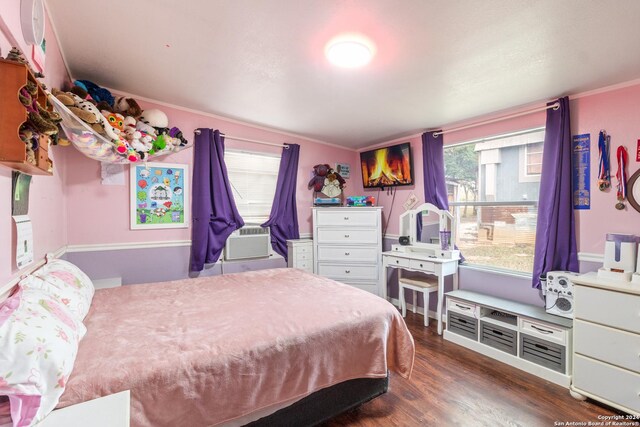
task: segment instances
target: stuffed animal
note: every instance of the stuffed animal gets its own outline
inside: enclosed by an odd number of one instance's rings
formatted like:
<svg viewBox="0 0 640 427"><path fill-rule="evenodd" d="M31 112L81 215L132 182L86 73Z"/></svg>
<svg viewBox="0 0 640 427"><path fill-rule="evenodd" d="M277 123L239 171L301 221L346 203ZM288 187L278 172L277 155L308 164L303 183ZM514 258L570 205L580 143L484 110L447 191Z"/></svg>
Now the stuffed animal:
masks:
<svg viewBox="0 0 640 427"><path fill-rule="evenodd" d="M114 111L120 113L124 116L130 116L137 120L142 114L142 110L136 100L134 98L120 97L116 98L114 106Z"/></svg>
<svg viewBox="0 0 640 427"><path fill-rule="evenodd" d="M124 133L130 145L142 158L146 157L146 153L153 147L151 141L146 142L146 143L142 141L142 135L140 131L136 130L136 119L131 116L127 116L124 120Z"/></svg>
<svg viewBox="0 0 640 427"><path fill-rule="evenodd" d="M324 185L325 178L328 174L330 170L330 166L327 164L318 164L313 167L314 171L314 177L309 181L308 186L309 190L313 188L313 191L317 192L321 191Z"/></svg>
<svg viewBox="0 0 640 427"><path fill-rule="evenodd" d="M64 92L56 88L52 89L52 94L63 104L76 116L86 123L92 125L98 123L99 121L98 117L93 113L79 108L75 106L74 94L70 92Z"/></svg>
<svg viewBox="0 0 640 427"><path fill-rule="evenodd" d="M176 146L174 143L174 148L183 147L187 145L188 144L188 140L184 137L182 132L179 128L175 127L172 127L169 132L169 135L173 138L179 140L179 142Z"/></svg>
<svg viewBox="0 0 640 427"><path fill-rule="evenodd" d="M49 112L42 108L37 101L37 86L33 83L30 82L19 90L19 100L25 107L28 113L28 123L34 130L40 134L49 135L53 135L58 133L57 123L62 119L57 113Z"/></svg>
<svg viewBox="0 0 640 427"><path fill-rule="evenodd" d="M109 110L101 110L101 114L105 117L114 130L115 134L120 134L124 129L124 118L121 114L117 113L110 112Z"/></svg>
<svg viewBox="0 0 640 427"><path fill-rule="evenodd" d="M75 106L83 110L93 113L98 119L98 124L100 129L100 133L104 133L111 139L115 141L119 140L118 133L114 131L114 129L109 123L107 119L97 108L97 107L87 100L83 100L78 96L74 94Z"/></svg>
<svg viewBox="0 0 640 427"><path fill-rule="evenodd" d="M156 109L149 109L143 111L142 115L140 116L139 121L156 128L164 128L168 127L168 118L165 113L160 110Z"/></svg>
<svg viewBox="0 0 640 427"><path fill-rule="evenodd" d="M111 106L113 106L115 100L113 96L110 91L90 81L86 80L75 80L74 84L85 90L91 97L94 100L98 103L101 101L105 101Z"/></svg>

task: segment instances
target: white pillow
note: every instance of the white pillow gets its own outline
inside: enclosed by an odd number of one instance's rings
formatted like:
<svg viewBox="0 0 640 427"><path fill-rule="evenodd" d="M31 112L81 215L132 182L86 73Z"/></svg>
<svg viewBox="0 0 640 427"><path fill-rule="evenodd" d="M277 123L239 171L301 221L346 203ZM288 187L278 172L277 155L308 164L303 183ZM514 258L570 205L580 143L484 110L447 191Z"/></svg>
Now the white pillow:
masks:
<svg viewBox="0 0 640 427"><path fill-rule="evenodd" d="M78 343L86 332L85 326L66 307L53 297L40 289L25 287L19 287L15 294L0 305L0 396L8 396L13 426L26 426L34 424L43 418L56 407L73 367L78 350Z"/></svg>

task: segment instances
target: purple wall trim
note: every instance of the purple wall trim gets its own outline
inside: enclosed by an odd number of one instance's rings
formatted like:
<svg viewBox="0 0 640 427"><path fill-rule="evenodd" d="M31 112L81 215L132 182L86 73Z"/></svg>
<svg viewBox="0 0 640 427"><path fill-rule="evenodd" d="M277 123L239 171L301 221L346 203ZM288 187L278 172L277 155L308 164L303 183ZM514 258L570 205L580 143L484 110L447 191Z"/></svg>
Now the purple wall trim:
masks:
<svg viewBox="0 0 640 427"><path fill-rule="evenodd" d="M186 246L176 247L150 248L80 252L73 252L65 254L64 259L75 264L87 274L91 279L101 279L121 277L123 285L158 282L176 280L192 277L201 277L219 275L224 268L224 273L232 273L272 268L285 268L286 264L283 258L260 260L225 262L223 267L220 263L212 265L206 265L203 271L196 274L189 272L190 247Z"/></svg>

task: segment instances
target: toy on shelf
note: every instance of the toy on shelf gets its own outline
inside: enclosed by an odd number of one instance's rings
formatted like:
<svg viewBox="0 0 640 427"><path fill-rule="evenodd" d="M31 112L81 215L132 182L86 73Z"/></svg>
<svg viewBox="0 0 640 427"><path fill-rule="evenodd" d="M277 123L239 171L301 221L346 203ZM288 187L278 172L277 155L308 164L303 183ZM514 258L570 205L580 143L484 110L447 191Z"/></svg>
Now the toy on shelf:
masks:
<svg viewBox="0 0 640 427"><path fill-rule="evenodd" d="M327 164L319 164L314 166L314 175L308 184L308 189L313 189L314 195L314 205L341 205L344 200L343 190L346 182L342 176L334 170ZM326 201L320 200L324 198L330 199Z"/></svg>
<svg viewBox="0 0 640 427"><path fill-rule="evenodd" d="M103 162L114 163L124 163L146 161L152 158L178 151L188 144L179 128L175 127L170 128L166 113L156 109L142 110L134 98L120 97L116 98L107 90L87 80L77 80L72 88L67 93L54 88L50 99L55 109L61 117L60 125L69 140L77 149L90 158Z"/></svg>

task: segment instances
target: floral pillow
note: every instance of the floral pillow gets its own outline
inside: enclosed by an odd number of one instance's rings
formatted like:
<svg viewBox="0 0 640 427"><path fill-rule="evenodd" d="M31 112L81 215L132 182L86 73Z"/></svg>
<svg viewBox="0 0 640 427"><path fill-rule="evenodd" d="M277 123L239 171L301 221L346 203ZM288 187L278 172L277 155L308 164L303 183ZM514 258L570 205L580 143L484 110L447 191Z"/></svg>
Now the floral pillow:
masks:
<svg viewBox="0 0 640 427"><path fill-rule="evenodd" d="M55 408L63 392L77 355L79 342L86 332L85 326L62 304L52 296L41 290L27 287L19 287L15 294L0 305L0 396L7 396L1 401L2 412L6 412L6 399L8 398L10 415L14 427L28 426L35 424Z"/></svg>
<svg viewBox="0 0 640 427"><path fill-rule="evenodd" d="M64 306L81 322L86 316L90 307L90 302L87 302L86 297L81 293L79 289L59 283L56 276L39 275L30 275L20 281L19 285L24 288L38 289L53 297Z"/></svg>
<svg viewBox="0 0 640 427"><path fill-rule="evenodd" d="M31 275L42 281L27 278L31 283L27 286L34 286L56 295L82 320L83 320L89 310L90 305L95 292L94 286L91 280L85 273L72 263L59 259L55 259L50 261Z"/></svg>

